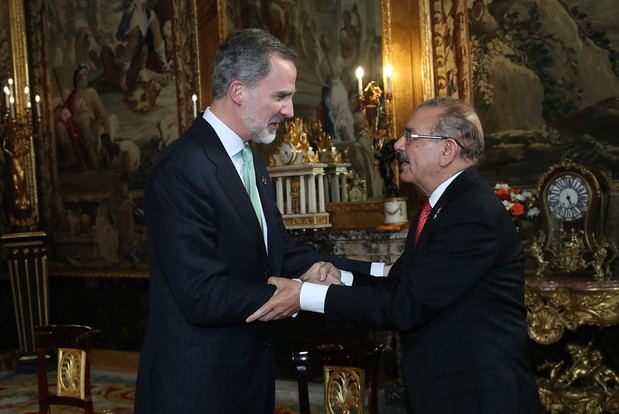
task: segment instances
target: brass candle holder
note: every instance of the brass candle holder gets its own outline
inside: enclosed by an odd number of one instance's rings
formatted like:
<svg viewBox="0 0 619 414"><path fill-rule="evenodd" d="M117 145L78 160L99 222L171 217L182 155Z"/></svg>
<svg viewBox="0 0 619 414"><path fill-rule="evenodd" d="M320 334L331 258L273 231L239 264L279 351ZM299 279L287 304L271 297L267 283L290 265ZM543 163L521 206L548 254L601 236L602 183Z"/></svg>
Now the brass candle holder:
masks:
<svg viewBox="0 0 619 414"><path fill-rule="evenodd" d="M382 148L386 140L393 138L391 116L391 109L393 97L391 93L384 93L375 81L370 81L364 89L362 94L358 95L359 103L362 112L365 116L364 131L374 151L378 153Z"/></svg>
<svg viewBox="0 0 619 414"><path fill-rule="evenodd" d="M11 107L5 109L0 125L0 137L2 141L2 149L6 165L11 182L11 186L6 192L13 200L13 205L9 213L9 222L12 230L27 231L36 229L37 225L35 202L32 197L36 197L36 181L34 177L34 172L29 173L28 169L33 167L34 153L34 144L33 140L34 132L33 119L29 105L24 111L17 112ZM40 124L40 117L37 116L36 126Z"/></svg>

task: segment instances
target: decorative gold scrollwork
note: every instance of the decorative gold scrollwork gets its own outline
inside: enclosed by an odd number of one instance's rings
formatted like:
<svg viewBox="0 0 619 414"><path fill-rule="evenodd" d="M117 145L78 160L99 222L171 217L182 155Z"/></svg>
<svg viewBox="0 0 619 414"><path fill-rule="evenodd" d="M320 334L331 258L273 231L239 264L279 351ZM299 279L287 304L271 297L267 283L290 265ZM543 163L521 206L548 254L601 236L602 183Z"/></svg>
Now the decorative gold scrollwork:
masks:
<svg viewBox="0 0 619 414"><path fill-rule="evenodd" d="M67 348L59 348L57 378L57 395L84 399L85 395L85 368L86 352L82 350Z"/></svg>
<svg viewBox="0 0 619 414"><path fill-rule="evenodd" d="M558 342L566 328L573 331L582 325L593 325L608 326L619 322L619 288L617 287L607 289L595 288L588 289L584 288L580 289L559 288L555 289L537 289L529 283L526 290L525 302L528 309L527 319L529 336L538 343L546 345Z"/></svg>
<svg viewBox="0 0 619 414"><path fill-rule="evenodd" d="M571 343L566 345L566 349L572 361L571 366L566 366L565 361L551 362L546 362L537 368L538 372L546 372L548 377L538 377L538 388L540 400L545 408L550 414L569 413L586 413L591 414L614 413L619 412L619 376L604 364L602 354L597 350L593 349L590 342L586 347Z"/></svg>
<svg viewBox="0 0 619 414"><path fill-rule="evenodd" d="M609 279L612 275L610 265L619 253L615 244L601 238L592 237L590 241L591 249L586 248L586 237L583 230L576 231L572 228L569 233L561 229L556 232L556 237L550 238L551 242L544 251L544 246L547 241L546 235L542 232L532 241L531 252L538 264L537 275L541 276L549 269L555 269L562 272L569 273L580 271L592 266L595 273L594 278L598 280Z"/></svg>
<svg viewBox="0 0 619 414"><path fill-rule="evenodd" d="M364 369L341 366L324 366L325 384L325 405L327 414L363 414L364 410Z"/></svg>

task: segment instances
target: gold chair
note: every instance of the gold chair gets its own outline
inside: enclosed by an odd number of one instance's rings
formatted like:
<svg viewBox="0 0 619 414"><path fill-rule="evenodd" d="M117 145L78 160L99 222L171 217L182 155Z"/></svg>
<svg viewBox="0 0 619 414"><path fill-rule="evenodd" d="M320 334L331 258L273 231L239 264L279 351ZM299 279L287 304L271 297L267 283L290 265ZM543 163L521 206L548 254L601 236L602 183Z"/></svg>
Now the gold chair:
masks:
<svg viewBox="0 0 619 414"><path fill-rule="evenodd" d="M67 405L82 408L86 414L94 414L91 391L90 370L90 352L92 348L93 337L97 330L87 326L75 325L52 325L35 327L35 337L37 357L38 388L39 394L39 414L49 414L51 405ZM50 393L47 371L49 355L57 355L56 394Z"/></svg>

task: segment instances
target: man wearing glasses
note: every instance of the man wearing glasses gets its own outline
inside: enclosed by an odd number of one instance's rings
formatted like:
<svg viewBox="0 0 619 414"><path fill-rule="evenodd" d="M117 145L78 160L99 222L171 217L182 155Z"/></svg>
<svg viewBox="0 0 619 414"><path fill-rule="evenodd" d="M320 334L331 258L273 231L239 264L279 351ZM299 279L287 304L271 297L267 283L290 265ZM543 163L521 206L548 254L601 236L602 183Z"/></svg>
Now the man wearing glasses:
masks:
<svg viewBox="0 0 619 414"><path fill-rule="evenodd" d="M303 282L300 295L300 309L324 313L327 319L372 328L399 330L402 343L402 369L406 385L409 413L531 414L539 412L536 385L526 359L527 337L524 297L524 262L521 243L510 216L492 190L479 174L477 166L484 149L483 129L473 108L464 102L449 98L436 98L424 102L415 110L395 145L400 163L400 180L415 184L428 198L418 217L411 225L404 252L390 270L388 277L342 276L343 285L324 286L320 279ZM247 320L277 318L277 294ZM269 281L277 286L295 281L274 278ZM323 273L335 272L326 264Z"/></svg>

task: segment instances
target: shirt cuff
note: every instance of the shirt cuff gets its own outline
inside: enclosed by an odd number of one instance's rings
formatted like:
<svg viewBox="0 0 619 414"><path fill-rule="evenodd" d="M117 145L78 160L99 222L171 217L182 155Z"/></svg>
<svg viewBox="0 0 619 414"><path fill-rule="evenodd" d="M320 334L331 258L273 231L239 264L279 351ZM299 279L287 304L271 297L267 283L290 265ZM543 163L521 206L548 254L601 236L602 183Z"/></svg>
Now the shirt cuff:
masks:
<svg viewBox="0 0 619 414"><path fill-rule="evenodd" d="M352 286L354 279L353 273L349 271L344 270L340 270L341 275L340 279L343 284L347 286Z"/></svg>
<svg viewBox="0 0 619 414"><path fill-rule="evenodd" d="M320 313L324 313L324 307L327 291L329 286L307 282L306 282L301 285L300 300L300 306L301 310Z"/></svg>
<svg viewBox="0 0 619 414"><path fill-rule="evenodd" d="M294 278L291 280L294 280L302 284L300 285L303 286L303 283L305 283L298 278ZM291 315L290 316L290 317L295 318L298 316L298 312L295 313Z"/></svg>
<svg viewBox="0 0 619 414"><path fill-rule="evenodd" d="M371 265L370 271L370 275L377 277L382 277L386 276L384 272L385 263L380 263L372 262Z"/></svg>

